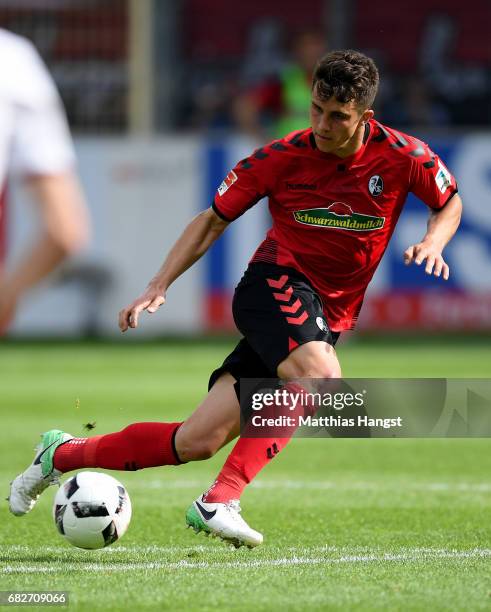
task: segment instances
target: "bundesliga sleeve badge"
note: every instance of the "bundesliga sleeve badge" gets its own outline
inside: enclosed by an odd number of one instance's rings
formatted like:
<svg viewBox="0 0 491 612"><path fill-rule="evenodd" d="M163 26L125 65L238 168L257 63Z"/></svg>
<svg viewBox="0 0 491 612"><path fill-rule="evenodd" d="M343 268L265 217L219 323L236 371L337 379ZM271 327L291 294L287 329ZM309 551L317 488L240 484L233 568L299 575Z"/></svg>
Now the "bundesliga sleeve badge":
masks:
<svg viewBox="0 0 491 612"><path fill-rule="evenodd" d="M450 174L444 165L439 161L438 164L438 171L435 177L436 184L443 195L449 186L450 187L452 183Z"/></svg>
<svg viewBox="0 0 491 612"><path fill-rule="evenodd" d="M218 188L218 193L220 197L224 195L226 192L231 186L234 183L238 180L238 178L236 174L232 169L225 178L224 180Z"/></svg>

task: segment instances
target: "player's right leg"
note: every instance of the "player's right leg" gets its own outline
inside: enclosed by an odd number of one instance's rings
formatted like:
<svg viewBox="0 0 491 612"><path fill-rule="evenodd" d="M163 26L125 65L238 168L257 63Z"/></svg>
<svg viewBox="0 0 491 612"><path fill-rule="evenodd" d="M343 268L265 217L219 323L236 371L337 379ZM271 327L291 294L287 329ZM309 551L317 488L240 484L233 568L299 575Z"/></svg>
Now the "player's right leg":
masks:
<svg viewBox="0 0 491 612"><path fill-rule="evenodd" d="M233 370L243 358L243 347L241 342L225 361L224 365L213 373L210 379L211 392L205 401L182 426L177 432L175 441L179 456L187 460L204 459L210 457L227 442L238 436L240 428L239 409L239 402L235 385L237 379L223 368L229 367ZM202 532L213 535L238 547L245 545L251 548L262 543L263 535L250 528L241 515L239 499L228 499L223 502L208 504L201 496L191 504L186 513L186 523L197 533ZM200 432L209 428L209 418L217 410L222 416L221 420L215 419L215 429L206 437L200 439ZM230 405L236 406L234 411L228 410Z"/></svg>
<svg viewBox="0 0 491 612"><path fill-rule="evenodd" d="M241 379L271 379L277 375L288 382L286 389L295 378L326 378L339 377L341 373L334 346L339 334L331 332L324 317L322 302L309 281L299 273L291 269L269 264L254 264L249 267L235 292L233 304L234 319L244 338L232 354L227 358L222 367L233 375L239 384ZM240 508L239 499L245 487L281 450L288 443L295 428L285 429L281 436L263 437L240 437L212 486L188 509L186 520L191 526L200 525L206 519L210 527L214 513L218 514L220 507ZM239 545L256 546L262 542L262 535L248 528L249 532L245 536L239 533L241 526L237 519L235 540L229 535L228 539ZM298 384L291 388L291 393L299 393Z"/></svg>
<svg viewBox="0 0 491 612"><path fill-rule="evenodd" d="M166 465L178 465L185 462L209 458L224 445L239 434L239 403L234 387L235 380L229 373L222 373L205 398L188 420L183 423L135 423L118 432L86 438L76 438L59 430L52 430L43 434L32 463L11 482L9 501L10 512L18 516L24 515L33 508L40 494L51 484L56 484L61 474L74 470L95 467L118 470L133 470Z"/></svg>

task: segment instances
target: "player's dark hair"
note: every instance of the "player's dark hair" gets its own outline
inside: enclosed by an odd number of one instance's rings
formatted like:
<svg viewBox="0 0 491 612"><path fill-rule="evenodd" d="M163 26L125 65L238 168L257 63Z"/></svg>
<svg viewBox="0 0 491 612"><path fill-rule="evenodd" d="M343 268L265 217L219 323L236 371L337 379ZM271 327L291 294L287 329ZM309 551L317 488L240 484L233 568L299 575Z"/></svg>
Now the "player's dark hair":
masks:
<svg viewBox="0 0 491 612"><path fill-rule="evenodd" d="M364 110L372 107L379 86L379 75L377 67L372 59L359 52L352 50L339 50L328 53L319 60L313 74L312 89L316 88L316 93L320 99L325 101L333 96L341 103L353 101Z"/></svg>

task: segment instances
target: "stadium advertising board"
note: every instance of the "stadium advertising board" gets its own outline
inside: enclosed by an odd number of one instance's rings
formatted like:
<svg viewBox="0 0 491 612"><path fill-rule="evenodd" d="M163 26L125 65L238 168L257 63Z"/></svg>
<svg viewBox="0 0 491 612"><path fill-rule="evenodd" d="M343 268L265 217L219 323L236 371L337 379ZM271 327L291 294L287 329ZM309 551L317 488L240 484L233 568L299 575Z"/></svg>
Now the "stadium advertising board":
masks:
<svg viewBox="0 0 491 612"><path fill-rule="evenodd" d="M10 333L14 335L37 334L75 335L86 332L106 335L117 334L116 313L129 299L141 292L186 224L196 213L210 205L215 192L237 160L246 156L255 146L250 140L237 138L212 141L183 136L147 141L110 138L84 138L76 141L81 176L92 212L94 231L91 247L59 276L55 284L39 288L22 305ZM359 322L361 329L388 330L414 329L435 330L490 330L491 325L491 209L485 204L491 200L491 135L476 134L456 139L425 139L447 163L457 177L464 206L461 228L444 253L451 270L449 282L427 276L416 266L405 266L402 255L405 249L425 232L427 208L414 197L410 197L385 255L369 288ZM201 261L176 282L169 293L166 306L136 333L148 335L234 329L230 308L233 290L269 226L270 220L266 201L263 200L232 224ZM15 258L31 235L32 221L25 192L14 184L9 195L6 239L9 257Z"/></svg>

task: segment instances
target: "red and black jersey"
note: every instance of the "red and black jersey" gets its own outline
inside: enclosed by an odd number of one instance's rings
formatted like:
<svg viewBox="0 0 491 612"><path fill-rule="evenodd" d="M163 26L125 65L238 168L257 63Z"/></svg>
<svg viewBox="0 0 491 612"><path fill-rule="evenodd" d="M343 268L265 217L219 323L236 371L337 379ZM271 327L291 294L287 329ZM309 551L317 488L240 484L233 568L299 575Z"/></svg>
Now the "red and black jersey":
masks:
<svg viewBox="0 0 491 612"><path fill-rule="evenodd" d="M218 216L231 222L267 195L273 224L251 260L274 263L294 268L305 274L323 299L325 314L333 332L353 328L361 307L365 291L387 246L409 192L413 193L431 208L441 209L457 191L456 181L441 161L425 143L373 121L367 123L362 148L355 154L345 159L318 150L311 129L296 132L256 150L252 155L239 162L220 185L214 199L213 207Z"/></svg>

